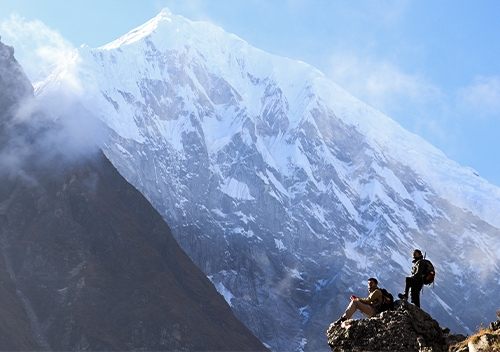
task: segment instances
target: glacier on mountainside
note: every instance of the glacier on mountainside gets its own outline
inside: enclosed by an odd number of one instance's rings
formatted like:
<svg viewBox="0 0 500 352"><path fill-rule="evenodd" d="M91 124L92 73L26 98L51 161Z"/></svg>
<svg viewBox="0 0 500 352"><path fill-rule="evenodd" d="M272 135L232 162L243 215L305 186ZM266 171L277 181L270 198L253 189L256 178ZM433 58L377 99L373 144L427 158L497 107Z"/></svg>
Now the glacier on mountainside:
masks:
<svg viewBox="0 0 500 352"><path fill-rule="evenodd" d="M435 288L425 288L421 307L456 332L469 333L498 309L500 241L500 190L448 158L443 153L368 105L364 104L309 65L267 53L207 22L193 22L164 9L157 17L101 48L80 47L35 88L38 99L48 102L61 95L102 123L109 137L100 146L121 174L144 194L167 221L180 245L226 298L237 316L272 350L328 350L324 329L343 312L351 293L363 294L366 278L374 276L393 294L400 292L411 265L411 250L420 247L435 264L437 273Z"/></svg>

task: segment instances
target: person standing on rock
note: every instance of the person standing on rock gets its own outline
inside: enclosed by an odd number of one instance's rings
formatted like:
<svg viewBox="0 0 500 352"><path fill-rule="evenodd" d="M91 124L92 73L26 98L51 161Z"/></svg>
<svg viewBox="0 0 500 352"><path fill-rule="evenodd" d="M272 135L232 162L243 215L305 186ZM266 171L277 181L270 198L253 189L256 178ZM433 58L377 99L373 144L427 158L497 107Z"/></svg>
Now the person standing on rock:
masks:
<svg viewBox="0 0 500 352"><path fill-rule="evenodd" d="M407 300L408 298L408 293L410 292L411 301L415 306L420 307L420 292L424 284L423 277L426 272L427 268L422 253L418 248L413 251L413 264L411 272L411 276L405 278L405 284L404 293L399 293L398 296L400 299Z"/></svg>
<svg viewBox="0 0 500 352"><path fill-rule="evenodd" d="M373 278L369 278L367 282L368 282L368 290L370 294L367 298L361 298L354 296L355 295L350 296L351 301L347 308L345 312L335 323L340 323L349 319L350 319L355 312L358 311L364 315L369 318L373 316L377 311L378 306L382 303L383 297L382 293L378 287L378 283L377 279Z"/></svg>

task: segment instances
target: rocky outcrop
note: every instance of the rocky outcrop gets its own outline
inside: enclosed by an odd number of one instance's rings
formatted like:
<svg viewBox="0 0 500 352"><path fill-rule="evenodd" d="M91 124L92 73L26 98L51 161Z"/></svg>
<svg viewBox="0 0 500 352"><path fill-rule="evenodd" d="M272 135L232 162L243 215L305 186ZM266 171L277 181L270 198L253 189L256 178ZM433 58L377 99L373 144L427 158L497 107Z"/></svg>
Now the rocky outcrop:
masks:
<svg viewBox="0 0 500 352"><path fill-rule="evenodd" d="M405 301L396 301L393 310L382 312L369 319L353 319L340 323L332 323L327 331L328 344L333 351L446 351L449 346L465 339L465 336L450 334L449 329L444 329L440 327L438 322L427 313L421 309Z"/></svg>

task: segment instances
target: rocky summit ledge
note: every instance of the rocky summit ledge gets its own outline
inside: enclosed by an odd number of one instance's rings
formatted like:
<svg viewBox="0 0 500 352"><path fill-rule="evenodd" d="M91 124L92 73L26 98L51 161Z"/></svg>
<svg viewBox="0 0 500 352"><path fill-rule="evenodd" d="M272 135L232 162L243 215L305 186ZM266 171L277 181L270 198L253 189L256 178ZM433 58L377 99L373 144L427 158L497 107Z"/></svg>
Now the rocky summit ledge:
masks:
<svg viewBox="0 0 500 352"><path fill-rule="evenodd" d="M405 301L395 301L393 310L380 313L369 319L352 319L341 323L332 323L327 331L328 343L332 351L447 351L449 347L467 338L462 335L450 334L449 329L440 327L439 323L423 310Z"/></svg>

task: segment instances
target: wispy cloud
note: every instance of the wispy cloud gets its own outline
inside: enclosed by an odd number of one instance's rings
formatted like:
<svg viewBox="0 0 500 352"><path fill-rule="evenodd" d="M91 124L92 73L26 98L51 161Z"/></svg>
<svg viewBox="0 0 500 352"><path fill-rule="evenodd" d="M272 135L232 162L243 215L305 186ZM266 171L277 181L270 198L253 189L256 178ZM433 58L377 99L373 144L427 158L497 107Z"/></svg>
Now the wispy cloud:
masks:
<svg viewBox="0 0 500 352"><path fill-rule="evenodd" d="M369 104L385 112L390 111L392 106L402 99L406 100L412 103L424 104L433 101L442 94L439 88L431 83L424 77L418 74L412 73L406 73L393 64L387 61L379 61L368 58L364 58L351 54L336 54L331 57L331 69L328 73L330 77L339 84L352 93Z"/></svg>
<svg viewBox="0 0 500 352"><path fill-rule="evenodd" d="M4 143L0 149L0 175L20 176L29 177L25 172L33 166L54 165L54 161L63 162L72 162L84 159L95 154L106 138L106 131L102 123L76 101L63 94L59 94L52 99L39 100L32 97L27 97L19 101L18 109L13 111L11 119L0 113L4 120L2 138Z"/></svg>
<svg viewBox="0 0 500 352"><path fill-rule="evenodd" d="M405 71L390 61L374 59L373 56L364 56L352 54L336 54L331 56L330 70L325 73L341 86L360 99L395 120L405 128L419 135L428 141L452 154L455 149L457 135L455 130L456 125L451 118L456 115L451 99L453 95L445 91L423 74Z"/></svg>
<svg viewBox="0 0 500 352"><path fill-rule="evenodd" d="M33 82L41 70L62 60L69 55L75 47L57 31L50 28L40 21L27 21L18 14L14 13L6 20L0 24L3 42L14 47L16 59L21 63L29 79Z"/></svg>
<svg viewBox="0 0 500 352"><path fill-rule="evenodd" d="M458 100L457 104L459 108L463 109L474 116L481 117L493 116L500 117L500 76L494 76L486 77L482 76L476 76L472 84L464 88L460 89L457 96Z"/></svg>

